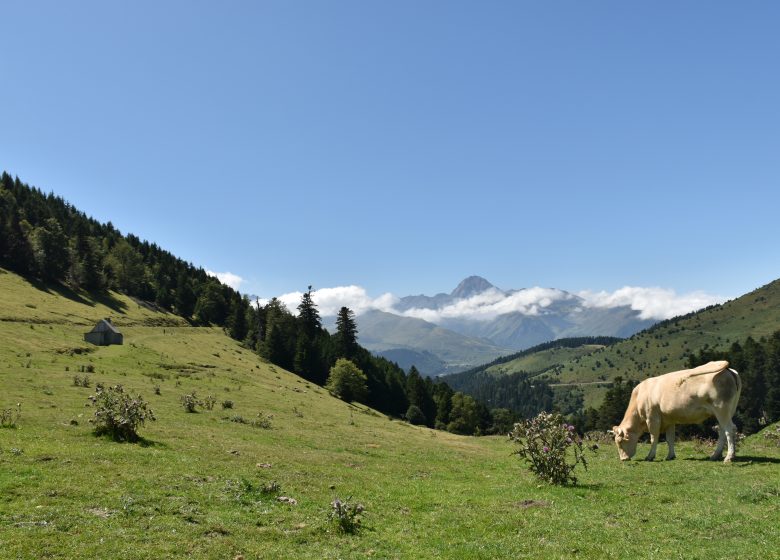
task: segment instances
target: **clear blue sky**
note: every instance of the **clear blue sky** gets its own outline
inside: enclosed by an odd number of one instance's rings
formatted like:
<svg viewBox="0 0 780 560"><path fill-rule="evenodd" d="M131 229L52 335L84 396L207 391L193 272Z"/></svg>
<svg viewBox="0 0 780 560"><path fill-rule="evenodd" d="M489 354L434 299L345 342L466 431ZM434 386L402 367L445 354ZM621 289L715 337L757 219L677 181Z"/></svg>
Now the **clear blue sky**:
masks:
<svg viewBox="0 0 780 560"><path fill-rule="evenodd" d="M201 267L242 276L241 291L267 296L298 290L357 284L373 295L448 292L462 277L478 273L504 289L538 285L572 290L613 290L630 284L735 296L780 277L780 4L776 2L391 1L165 2L40 2L29 0L0 4L2 43L0 50L0 167L45 191L53 191L96 218L152 241Z"/></svg>

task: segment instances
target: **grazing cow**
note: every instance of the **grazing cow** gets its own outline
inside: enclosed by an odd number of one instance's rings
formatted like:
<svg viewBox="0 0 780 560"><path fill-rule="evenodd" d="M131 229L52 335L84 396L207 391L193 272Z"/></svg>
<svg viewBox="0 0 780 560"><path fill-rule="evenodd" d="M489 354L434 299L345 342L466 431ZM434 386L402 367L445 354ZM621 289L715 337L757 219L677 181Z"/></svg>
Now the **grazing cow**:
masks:
<svg viewBox="0 0 780 560"><path fill-rule="evenodd" d="M731 462L735 453L735 428L732 418L737 406L742 386L738 373L728 367L728 361L714 361L693 369L678 371L644 380L633 389L628 407L620 425L613 428L615 440L621 460L629 460L635 453L639 437L645 432L650 432L651 448L646 460L651 461L655 459L657 445L661 431L665 431L669 449L666 460L675 459L674 445L675 425L698 423L712 416L717 418L719 430L719 437L717 447L710 460L720 460L725 442L729 444L724 462Z"/></svg>

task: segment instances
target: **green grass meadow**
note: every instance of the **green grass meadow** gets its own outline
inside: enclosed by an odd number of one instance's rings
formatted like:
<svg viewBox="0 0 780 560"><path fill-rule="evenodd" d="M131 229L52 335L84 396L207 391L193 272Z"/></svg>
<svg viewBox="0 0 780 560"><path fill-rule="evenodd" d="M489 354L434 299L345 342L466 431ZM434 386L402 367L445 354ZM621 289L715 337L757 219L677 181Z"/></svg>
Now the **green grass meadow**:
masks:
<svg viewBox="0 0 780 560"><path fill-rule="evenodd" d="M409 425L360 406L347 405L292 374L268 364L217 329L191 327L174 316L160 314L116 293L98 303L81 294L42 290L9 273L0 273L0 410L22 406L16 428L0 428L0 558L268 558L458 558L681 558L780 558L780 447L760 433L741 443L736 463L726 465L705 460L711 450L703 444L680 443L676 462L620 462L611 443L588 455L589 470L579 472L579 485L561 488L539 483L512 453L513 446L503 437L464 437ZM89 397L96 383L119 384L148 400L158 420L140 429L141 443L119 443L91 434ZM366 509L359 532L341 535L327 515L336 496L362 503ZM125 345L99 348L83 343L83 334L100 317L111 317L125 335ZM178 399L189 391L218 399L214 409L187 414ZM234 421L236 415L250 423L259 414L270 417L270 430ZM73 386L73 375L90 376L91 388ZM274 480L280 488L270 494L261 490ZM295 504L278 501L279 495L295 499ZM220 402L232 400L233 409L223 409ZM649 446L640 444L639 457Z"/></svg>

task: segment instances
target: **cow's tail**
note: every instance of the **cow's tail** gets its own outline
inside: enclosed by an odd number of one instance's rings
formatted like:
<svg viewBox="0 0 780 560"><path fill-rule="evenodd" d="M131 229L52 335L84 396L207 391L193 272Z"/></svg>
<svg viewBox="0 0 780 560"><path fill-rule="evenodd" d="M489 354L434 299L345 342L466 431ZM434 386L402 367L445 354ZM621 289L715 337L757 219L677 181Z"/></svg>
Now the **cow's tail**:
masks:
<svg viewBox="0 0 780 560"><path fill-rule="evenodd" d="M736 385L737 390L737 394L739 395L741 394L742 384L741 378L737 371L736 370L732 368L728 368L729 373L730 372L733 379Z"/></svg>

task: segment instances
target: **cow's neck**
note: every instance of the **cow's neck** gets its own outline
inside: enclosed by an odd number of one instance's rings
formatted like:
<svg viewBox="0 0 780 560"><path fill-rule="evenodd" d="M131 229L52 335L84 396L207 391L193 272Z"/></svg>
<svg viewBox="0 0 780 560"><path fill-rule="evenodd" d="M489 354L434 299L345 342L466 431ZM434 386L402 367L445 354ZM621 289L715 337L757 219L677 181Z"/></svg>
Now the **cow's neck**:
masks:
<svg viewBox="0 0 780 560"><path fill-rule="evenodd" d="M641 434L644 430L646 426L640 416L636 398L636 393L632 392L631 398L623 419L620 425L622 429L628 432Z"/></svg>

